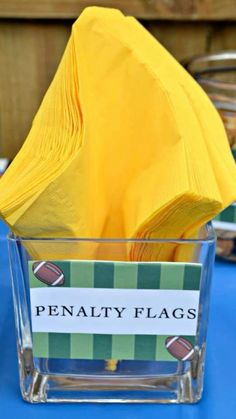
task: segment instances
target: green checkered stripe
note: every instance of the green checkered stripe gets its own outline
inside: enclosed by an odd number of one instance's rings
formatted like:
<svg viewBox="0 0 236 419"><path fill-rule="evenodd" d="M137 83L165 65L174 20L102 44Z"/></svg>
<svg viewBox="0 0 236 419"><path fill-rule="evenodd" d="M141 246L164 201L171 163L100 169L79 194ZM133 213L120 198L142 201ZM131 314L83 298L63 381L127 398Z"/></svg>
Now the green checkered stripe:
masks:
<svg viewBox="0 0 236 419"><path fill-rule="evenodd" d="M214 218L214 220L219 221L225 222L236 223L236 204L232 204Z"/></svg>
<svg viewBox="0 0 236 419"><path fill-rule="evenodd" d="M93 288L139 289L200 290L201 270L201 264L153 262L127 262L71 261L53 261L63 272L65 276L64 287ZM177 361L168 352L165 347L165 339L169 336L141 335L125 335L62 333L38 333L33 333L33 352L35 357L48 358L81 359L109 359ZM32 260L29 264L29 279L31 288L49 287L35 278L32 270ZM194 345L195 336L184 336Z"/></svg>

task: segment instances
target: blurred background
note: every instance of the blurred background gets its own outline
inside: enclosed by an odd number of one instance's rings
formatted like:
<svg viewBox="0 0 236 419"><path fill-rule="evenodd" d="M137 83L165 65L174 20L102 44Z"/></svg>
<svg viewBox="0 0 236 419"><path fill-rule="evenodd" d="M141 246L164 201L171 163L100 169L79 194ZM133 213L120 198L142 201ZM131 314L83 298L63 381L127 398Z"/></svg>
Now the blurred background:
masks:
<svg viewBox="0 0 236 419"><path fill-rule="evenodd" d="M179 61L185 62L188 69L206 91L217 108L225 125L232 150L236 160L236 0L40 0L0 0L0 176L21 147L29 131L33 118L54 75L70 34L72 24L86 6L93 5L113 7L118 8L126 14L135 16ZM211 316L210 320L206 382L206 395L201 403L195 406L184 406L184 411L171 406L172 411L168 410L168 417L179 418L183 416L206 419L210 417L221 418L222 414L230 418L235 418L236 400L234 391L235 385L235 298L236 293L235 274L236 248L236 202L218 216L214 224L218 234L217 255L225 261L216 263L213 285ZM39 414L35 407L21 403L20 396L16 397L18 382L15 346L15 337L11 332L14 328L6 241L7 227L0 221L0 242L1 294L5 294L0 305L0 323L1 341L5 343L0 350L0 377L1 411L6 419L17 413L21 418L29 407L31 419L38 418ZM107 418L112 415L114 419L118 417L137 418L147 414L152 418L156 413L152 406L146 407L140 405L136 410L131 406L125 405L116 412L112 406L106 406L106 412L102 406L92 408L84 404L81 414L87 417L92 415ZM60 405L58 409L53 411L46 406L41 406L40 419L47 418L54 412L57 419L64 417L69 413L71 418L78 417L78 408ZM187 60L191 57L204 54L211 56L198 60ZM162 413L160 405L158 412Z"/></svg>
<svg viewBox="0 0 236 419"><path fill-rule="evenodd" d="M106 0L100 0L92 2L85 0L45 0L41 1L29 0L20 1L16 0L0 0L0 157L13 158L21 146L29 130L33 117L54 74L70 34L71 25L85 7L92 4L102 6L117 7L125 13L137 17L143 24L179 61L194 55L236 49L236 0Z"/></svg>

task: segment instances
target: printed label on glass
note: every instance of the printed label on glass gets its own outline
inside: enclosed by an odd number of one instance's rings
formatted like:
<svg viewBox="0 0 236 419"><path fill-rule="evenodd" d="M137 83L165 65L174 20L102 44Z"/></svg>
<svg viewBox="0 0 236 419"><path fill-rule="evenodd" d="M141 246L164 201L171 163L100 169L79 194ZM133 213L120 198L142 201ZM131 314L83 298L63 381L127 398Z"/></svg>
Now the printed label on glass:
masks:
<svg viewBox="0 0 236 419"><path fill-rule="evenodd" d="M29 268L31 311L33 338L33 356L51 358L104 359L113 358L118 359L161 360L191 360L194 355L194 342L196 333L198 317L201 270L201 264L153 262L59 261L29 261Z"/></svg>

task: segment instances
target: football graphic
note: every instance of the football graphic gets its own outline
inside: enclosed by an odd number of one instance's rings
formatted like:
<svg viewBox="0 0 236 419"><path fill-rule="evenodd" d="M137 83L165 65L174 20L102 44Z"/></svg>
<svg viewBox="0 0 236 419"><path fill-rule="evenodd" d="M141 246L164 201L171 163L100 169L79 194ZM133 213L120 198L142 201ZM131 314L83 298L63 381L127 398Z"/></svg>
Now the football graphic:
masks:
<svg viewBox="0 0 236 419"><path fill-rule="evenodd" d="M32 270L36 278L42 282L48 285L55 286L62 286L64 283L64 279L65 281L64 275L62 271L58 266L51 262L47 261L40 261L38 262L34 262L32 266Z"/></svg>
<svg viewBox="0 0 236 419"><path fill-rule="evenodd" d="M194 349L192 344L186 339L182 337L176 336L171 336L165 339L165 346L168 352L174 357L179 360L184 361L190 361L193 359L194 355Z"/></svg>

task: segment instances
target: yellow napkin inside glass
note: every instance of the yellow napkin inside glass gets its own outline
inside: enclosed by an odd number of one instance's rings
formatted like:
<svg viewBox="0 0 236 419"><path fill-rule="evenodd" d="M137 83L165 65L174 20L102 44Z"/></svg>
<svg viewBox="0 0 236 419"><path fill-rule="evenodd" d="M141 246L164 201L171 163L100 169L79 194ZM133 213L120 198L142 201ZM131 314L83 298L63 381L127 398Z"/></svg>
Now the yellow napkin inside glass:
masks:
<svg viewBox="0 0 236 419"><path fill-rule="evenodd" d="M203 91L177 62L134 18L126 17L115 9L88 7L73 25L72 33L58 70L35 118L30 132L22 148L0 182L0 214L16 234L26 237L139 238L180 238L194 236L202 225L236 199L236 169L220 117ZM134 244L128 251L124 246L117 250L117 259L146 260L177 260L186 256L182 247L161 245L151 246ZM85 252L87 258L113 259L114 254L98 245ZM37 258L56 257L57 247L45 250L35 247L30 252ZM78 245L74 244L62 257L68 258L76 257Z"/></svg>

